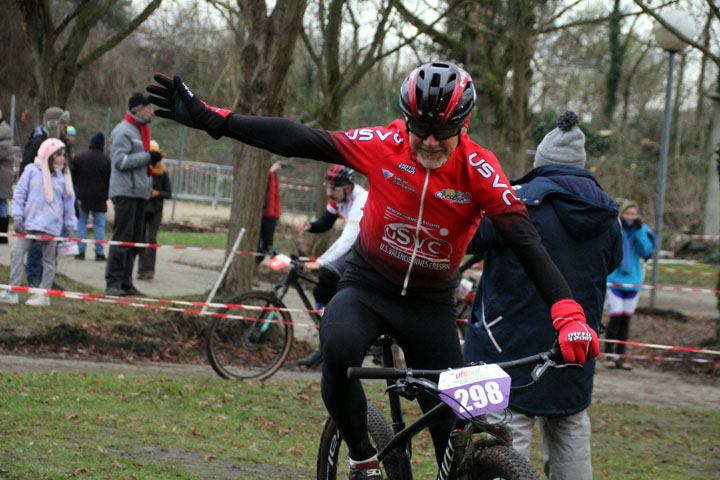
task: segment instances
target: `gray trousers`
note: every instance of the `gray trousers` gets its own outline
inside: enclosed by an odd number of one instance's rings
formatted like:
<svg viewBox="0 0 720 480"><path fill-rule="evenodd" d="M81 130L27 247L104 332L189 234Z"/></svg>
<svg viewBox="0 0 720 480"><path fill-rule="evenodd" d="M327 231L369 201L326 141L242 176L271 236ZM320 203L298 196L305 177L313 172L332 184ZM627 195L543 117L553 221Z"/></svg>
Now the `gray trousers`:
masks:
<svg viewBox="0 0 720 480"><path fill-rule="evenodd" d="M52 241L33 240L24 238L15 238L10 251L11 268L10 275L10 284L16 286L20 286L22 278L24 258L27 251L30 247L32 243L36 242L40 244L42 252L42 258L43 270L40 284L40 288L47 289L51 289L56 273L56 264L57 248L58 242ZM33 233L44 234L41 232L31 232Z"/></svg>
<svg viewBox="0 0 720 480"><path fill-rule="evenodd" d="M513 448L526 458L530 459L531 441L534 423L537 419L542 438L544 465L544 470L548 480L592 480L591 450L590 445L591 426L589 417L586 410L568 416L548 417L539 416L535 417L528 416L516 411L510 410L512 417L509 424L513 437ZM502 410L498 416L496 411L488 415L488 419L492 421L500 421L504 416Z"/></svg>

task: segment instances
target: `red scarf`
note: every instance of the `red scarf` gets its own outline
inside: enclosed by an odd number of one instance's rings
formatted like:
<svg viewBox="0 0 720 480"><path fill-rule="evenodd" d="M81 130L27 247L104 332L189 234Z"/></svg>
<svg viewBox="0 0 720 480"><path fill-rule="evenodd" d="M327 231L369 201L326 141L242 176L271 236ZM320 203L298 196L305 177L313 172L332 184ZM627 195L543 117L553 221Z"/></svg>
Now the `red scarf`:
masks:
<svg viewBox="0 0 720 480"><path fill-rule="evenodd" d="M142 141L143 141L144 151L149 152L150 150L150 133L147 124L141 124L135 120L135 119L130 113L126 113L124 119L135 126L140 130ZM151 176L152 174L150 163L148 161L147 170L148 176Z"/></svg>

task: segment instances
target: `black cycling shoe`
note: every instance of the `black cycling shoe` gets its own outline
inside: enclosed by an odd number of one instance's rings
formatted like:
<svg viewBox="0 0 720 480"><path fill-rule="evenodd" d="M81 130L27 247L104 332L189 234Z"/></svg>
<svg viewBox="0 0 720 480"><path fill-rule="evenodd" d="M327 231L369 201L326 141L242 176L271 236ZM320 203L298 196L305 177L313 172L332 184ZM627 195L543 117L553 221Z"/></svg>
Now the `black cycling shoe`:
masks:
<svg viewBox="0 0 720 480"><path fill-rule="evenodd" d="M310 368L315 368L319 366L322 362L322 352L318 349L316 349L307 356L298 360L298 364Z"/></svg>
<svg viewBox="0 0 720 480"><path fill-rule="evenodd" d="M348 480L382 480L383 478L382 472L378 461L374 460L372 461L366 462L349 468L348 475Z"/></svg>

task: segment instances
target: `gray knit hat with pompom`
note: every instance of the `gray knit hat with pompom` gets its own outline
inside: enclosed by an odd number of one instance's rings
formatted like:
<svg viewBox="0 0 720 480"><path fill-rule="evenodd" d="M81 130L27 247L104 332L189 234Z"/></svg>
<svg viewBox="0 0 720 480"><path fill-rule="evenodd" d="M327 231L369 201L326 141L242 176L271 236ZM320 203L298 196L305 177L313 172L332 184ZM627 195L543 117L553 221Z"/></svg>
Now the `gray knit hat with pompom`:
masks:
<svg viewBox="0 0 720 480"><path fill-rule="evenodd" d="M548 133L537 147L534 162L534 168L550 164L572 166L580 168L584 168L586 162L585 141L585 136L578 126L579 120L575 112L571 111L567 111L558 118L557 123L557 128Z"/></svg>

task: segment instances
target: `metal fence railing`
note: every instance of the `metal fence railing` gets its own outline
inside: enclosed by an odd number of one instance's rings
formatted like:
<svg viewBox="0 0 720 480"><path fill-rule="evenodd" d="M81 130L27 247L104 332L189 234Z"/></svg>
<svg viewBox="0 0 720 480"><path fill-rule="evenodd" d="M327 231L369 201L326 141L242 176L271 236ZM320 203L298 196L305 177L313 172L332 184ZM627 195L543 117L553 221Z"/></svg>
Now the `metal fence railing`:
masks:
<svg viewBox="0 0 720 480"><path fill-rule="evenodd" d="M172 181L173 195L178 199L210 202L214 209L219 202L230 204L232 200L233 178L233 166L190 161L181 161L165 158L163 162L167 172Z"/></svg>

